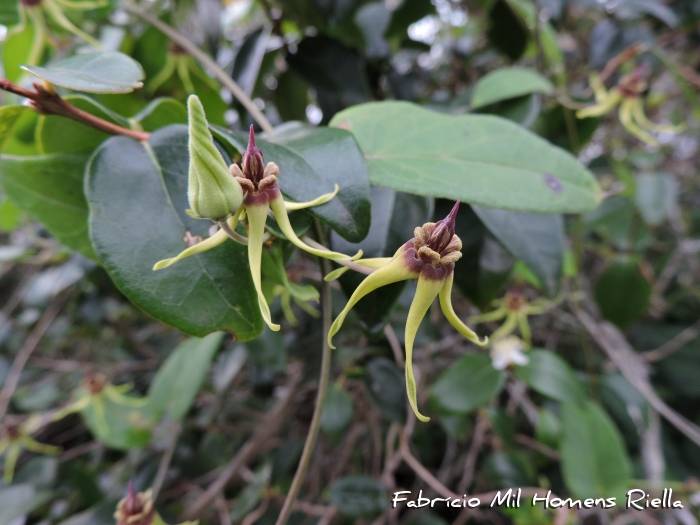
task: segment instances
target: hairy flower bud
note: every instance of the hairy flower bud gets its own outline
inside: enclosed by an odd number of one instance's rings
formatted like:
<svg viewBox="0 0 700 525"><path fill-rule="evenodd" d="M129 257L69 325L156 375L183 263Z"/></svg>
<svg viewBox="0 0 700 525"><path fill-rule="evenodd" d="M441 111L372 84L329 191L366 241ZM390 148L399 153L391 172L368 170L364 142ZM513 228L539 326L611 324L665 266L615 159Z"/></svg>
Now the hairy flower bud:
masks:
<svg viewBox="0 0 700 525"><path fill-rule="evenodd" d="M220 222L236 212L243 202L243 193L240 185L230 174L227 166L221 154L214 144L208 125L202 104L197 96L193 95L188 98L189 146L190 157L188 187L188 198L191 209L186 212L191 216L197 218L207 218L216 222Z"/></svg>
<svg viewBox="0 0 700 525"><path fill-rule="evenodd" d="M154 520L155 513L151 496L150 491L142 493L135 493L131 482L129 482L127 496L119 502L114 516L118 525L151 525Z"/></svg>
<svg viewBox="0 0 700 525"><path fill-rule="evenodd" d="M251 124L249 134L249 142L247 148L243 153L241 163L244 177L253 182L256 187L264 177L265 167L263 154L261 150L256 146L254 132L254 126Z"/></svg>
<svg viewBox="0 0 700 525"><path fill-rule="evenodd" d="M428 247L439 254L441 254L450 243L455 233L455 222L458 209L461 201L457 201L448 216L434 224L434 226L427 243Z"/></svg>

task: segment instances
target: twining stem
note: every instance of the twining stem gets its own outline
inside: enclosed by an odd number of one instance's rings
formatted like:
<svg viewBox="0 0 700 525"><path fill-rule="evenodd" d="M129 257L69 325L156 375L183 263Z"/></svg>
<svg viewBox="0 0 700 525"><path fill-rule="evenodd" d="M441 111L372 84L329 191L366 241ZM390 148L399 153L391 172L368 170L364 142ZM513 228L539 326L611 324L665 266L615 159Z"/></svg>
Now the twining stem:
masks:
<svg viewBox="0 0 700 525"><path fill-rule="evenodd" d="M33 84L35 91L21 87L4 78L0 78L0 90L11 92L31 100L34 108L40 113L46 115L59 115L81 123L111 135L124 135L140 141L149 141L150 133L125 128L102 119L84 111L63 100L57 93L50 91L37 82Z"/></svg>
<svg viewBox="0 0 700 525"><path fill-rule="evenodd" d="M323 322L322 351L321 369L314 413L300 460L293 480L275 525L285 525L293 508L298 493L305 477L320 429L321 417L328 387L331 362L331 351L327 341L332 319L332 300L330 283L322 280L321 285L322 318ZM332 270L330 260L323 258L319 258L322 272L324 276ZM317 228L321 233L321 227L317 224Z"/></svg>
<svg viewBox="0 0 700 525"><path fill-rule="evenodd" d="M220 83L229 90L240 102L268 135L274 135L274 129L272 125L238 84L211 58L183 35L154 16L133 5L125 5L123 9L146 21L162 32L194 58L207 69L211 71Z"/></svg>

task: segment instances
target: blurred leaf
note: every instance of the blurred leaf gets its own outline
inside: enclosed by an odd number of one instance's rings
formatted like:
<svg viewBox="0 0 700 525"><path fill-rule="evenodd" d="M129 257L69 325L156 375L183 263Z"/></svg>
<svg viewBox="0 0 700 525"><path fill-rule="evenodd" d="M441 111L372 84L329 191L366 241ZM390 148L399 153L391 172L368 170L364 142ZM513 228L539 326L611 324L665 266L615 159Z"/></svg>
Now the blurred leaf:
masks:
<svg viewBox="0 0 700 525"><path fill-rule="evenodd" d="M623 501L625 492L629 484L631 472L629 460L618 431L606 413L594 402L589 401L584 404L566 403L562 404L562 416L561 466L564 479L568 489L578 498L616 497L618 501Z"/></svg>
<svg viewBox="0 0 700 525"><path fill-rule="evenodd" d="M539 409L538 416L537 425L535 429L535 438L540 442L556 450L559 448L559 443L561 435L561 424L558 416L548 409Z"/></svg>
<svg viewBox="0 0 700 525"><path fill-rule="evenodd" d="M364 56L370 60L388 58L391 54L391 50L384 36L391 19L392 13L387 8L383 1L375 1L364 5L358 10L355 16L355 22L362 32L365 40L365 45ZM401 10L410 1L405 3L398 9Z"/></svg>
<svg viewBox="0 0 700 525"><path fill-rule="evenodd" d="M332 384L328 390L320 422L321 428L326 434L332 435L336 435L340 433L350 424L353 414L353 404L352 399L342 386L337 382Z"/></svg>
<svg viewBox="0 0 700 525"><path fill-rule="evenodd" d="M298 75L291 70L287 70L276 79L278 83L274 93L275 106L283 121L306 121L306 109L309 103L309 95L308 97L309 84Z"/></svg>
<svg viewBox="0 0 700 525"><path fill-rule="evenodd" d="M561 402L571 401L576 402L584 400L584 393L573 371L563 359L553 352L542 349L533 349L528 352L529 363L523 366L515 366L514 371L515 376L524 382L538 393Z"/></svg>
<svg viewBox="0 0 700 525"><path fill-rule="evenodd" d="M390 22L385 34L387 38L397 38L402 39L408 36L407 31L410 25L428 15L435 14L435 8L429 0L405 0L399 7L392 12Z"/></svg>
<svg viewBox="0 0 700 525"><path fill-rule="evenodd" d="M80 154L71 155L49 155L25 158L5 155L0 158L0 188L8 196L24 211L44 224L47 229L58 241L92 259L96 258L88 233L88 211L83 190L83 177L87 156Z"/></svg>
<svg viewBox="0 0 700 525"><path fill-rule="evenodd" d="M552 26L546 21L538 19L540 10L534 1L530 0L505 0L513 11L520 19L529 31L533 38L539 38L540 44L546 60L549 65L555 72L564 66L564 59L563 54L558 45L557 35Z"/></svg>
<svg viewBox="0 0 700 525"><path fill-rule="evenodd" d="M466 414L441 414L439 417L439 422L447 434L457 441L464 441L472 429L471 419Z"/></svg>
<svg viewBox="0 0 700 525"><path fill-rule="evenodd" d="M637 177L635 199L637 207L646 224L651 225L657 225L664 221L677 204L679 190L678 185L672 174L662 173L654 173L650 174L642 174Z"/></svg>
<svg viewBox="0 0 700 525"><path fill-rule="evenodd" d="M648 281L641 273L637 262L630 261L628 262L617 262L610 266L599 278L595 286L594 296L604 318L623 328L627 327L646 312L649 305L652 290Z"/></svg>
<svg viewBox="0 0 700 525"><path fill-rule="evenodd" d="M110 396L97 394L99 396L94 396L89 405L80 412L84 422L96 438L108 446L120 450L128 450L146 446L151 440L151 429L153 422L146 407L137 407L116 401ZM133 400L145 399L125 395L122 399Z"/></svg>
<svg viewBox="0 0 700 525"><path fill-rule="evenodd" d="M537 120L542 108L541 96L537 94L531 94L516 98L505 100L477 109L475 113L480 114L484 113L499 116L514 122L525 128L531 128Z"/></svg>
<svg viewBox="0 0 700 525"><path fill-rule="evenodd" d="M140 64L125 54L118 52L92 52L75 55L51 64L47 67L31 66L24 66L23 69L40 78L53 84L78 91L94 93L128 93L143 86L144 71Z"/></svg>
<svg viewBox="0 0 700 525"><path fill-rule="evenodd" d="M149 103L146 107L132 118L140 124L144 131L151 132L171 124L187 124L187 112L185 106L180 102L172 98L156 98Z"/></svg>
<svg viewBox="0 0 700 525"><path fill-rule="evenodd" d="M498 488L505 487L507 488L527 486L531 484L534 477L533 468L527 458L521 452L515 451L498 451L490 455L485 459L481 469L484 476L490 483Z"/></svg>
<svg viewBox="0 0 700 525"><path fill-rule="evenodd" d="M330 125L349 130L355 135L365 155L372 182L399 191L460 200L485 206L543 213L584 211L595 207L599 200L599 189L593 175L573 157L520 127L501 118L483 115L450 116L436 113L405 102L381 102L360 105L345 111L335 117ZM509 143L509 154L503 156L503 143ZM518 191L505 191L515 187Z"/></svg>
<svg viewBox="0 0 700 525"><path fill-rule="evenodd" d="M201 339L191 338L180 344L171 354L159 369L150 386L148 396L148 408L151 412L153 420L160 419L164 413L171 419L180 420L185 416L191 407L210 367L216 353L220 347L224 336L224 332L215 332Z"/></svg>
<svg viewBox="0 0 700 525"><path fill-rule="evenodd" d="M0 0L0 24L1 24L9 28L20 23L19 6L18 2L14 0Z"/></svg>
<svg viewBox="0 0 700 525"><path fill-rule="evenodd" d="M332 504L343 514L347 516L356 518L376 516L387 508L389 504L386 487L380 480L363 476L349 476L336 480L330 487L329 497Z"/></svg>
<svg viewBox="0 0 700 525"><path fill-rule="evenodd" d="M371 191L372 205L372 217L368 234L361 243L349 243L333 232L331 239L333 249L342 253L355 253L362 248L365 258L382 257L391 257L400 246L413 237L414 228L430 221L433 214L432 199L394 191L372 185ZM363 329L372 337L380 337L398 299L405 287L406 282L399 282L382 288L371 293L360 301L353 309L360 321ZM345 295L349 297L365 276L354 272L348 272L339 281Z"/></svg>
<svg viewBox="0 0 700 525"><path fill-rule="evenodd" d="M231 509L230 514L231 521L235 523L239 522L255 510L270 482L272 471L272 465L269 463L265 463L253 473L253 477L250 483L246 487L238 496ZM190 524L196 525L195 521Z"/></svg>
<svg viewBox="0 0 700 525"><path fill-rule="evenodd" d="M474 353L462 357L456 361L438 377L431 389L431 398L440 408L449 412L460 413L468 413L486 404L500 392L503 386L505 378L504 372L493 368L490 357L484 354Z"/></svg>
<svg viewBox="0 0 700 525"><path fill-rule="evenodd" d="M5 77L9 80L16 83L20 80L25 73L20 67L28 60L34 37L34 26L31 24L26 24L24 30L14 33L8 35L2 46L3 68ZM14 2L16 8L20 2ZM8 2L13 0L2 0Z"/></svg>
<svg viewBox="0 0 700 525"><path fill-rule="evenodd" d="M393 361L383 357L379 357L371 360L366 366L365 386L371 401L383 416L392 421L404 424L406 420L406 394L404 374Z"/></svg>
<svg viewBox="0 0 700 525"><path fill-rule="evenodd" d="M369 179L362 155L352 135L344 131L326 128L313 128L305 126L296 126L284 129L274 137L274 142L263 139L256 139L258 147L263 151L266 162L275 162L280 168L279 185L284 195L294 201L301 202L311 200L323 194L333 192L335 183L339 185L340 191L336 197L326 204L309 209L309 213L319 218L346 239L355 242L362 240L367 234L370 224ZM225 144L239 152L245 149L248 137L243 133L229 133L216 129L215 136Z"/></svg>
<svg viewBox="0 0 700 525"><path fill-rule="evenodd" d="M16 521L19 517L24 524L25 519L21 519L38 507L48 502L52 497L52 493L44 490L37 490L31 483L26 483L0 488L0 523L11 525L18 522Z"/></svg>
<svg viewBox="0 0 700 525"><path fill-rule="evenodd" d="M36 132L37 145L40 152L44 154L59 153L77 153L81 152L90 153L104 141L111 136L94 128L59 115L39 116ZM65 100L79 109L104 120L128 128L129 124L128 120L113 112L84 95L65 96Z"/></svg>
<svg viewBox="0 0 700 525"><path fill-rule="evenodd" d="M259 336L262 322L248 267L246 248L233 242L226 242L215 249L183 260L165 270L153 271L152 267L159 260L175 256L187 247L183 239L186 231L207 237L211 222L191 218L184 212L187 207L188 139L186 126L173 125L154 132L149 143L150 151L137 141L124 137L114 137L105 142L93 155L87 173L86 190L90 211L91 236L98 254L105 268L115 283L128 298L148 314L189 334L200 337L214 331L231 330L240 342Z"/></svg>
<svg viewBox="0 0 700 525"><path fill-rule="evenodd" d="M640 19L643 15L648 14L656 18L672 28L678 27L679 19L674 10L660 1L656 0L621 0L615 10L616 17L622 20L627 19Z"/></svg>
<svg viewBox="0 0 700 525"><path fill-rule="evenodd" d="M268 43L270 32L269 28L264 26L247 35L238 50L233 63L232 73L232 77L247 95L251 96L257 80L261 65Z"/></svg>
<svg viewBox="0 0 700 525"><path fill-rule="evenodd" d="M472 108L482 107L500 101L514 98L532 93L540 93L551 94L554 88L550 81L533 70L519 67L505 67L491 72L480 79L474 87L471 102Z"/></svg>
<svg viewBox="0 0 700 525"><path fill-rule="evenodd" d="M529 35L521 20L519 19L505 0L497 0L489 12L489 26L487 34L490 42L498 49L514 61L521 57L525 50Z"/></svg>
<svg viewBox="0 0 700 525"><path fill-rule="evenodd" d="M21 116L27 111L32 111L28 106L20 105L14 105L12 106L6 106L0 107L0 153L4 150L6 145L10 138L14 128Z"/></svg>
<svg viewBox="0 0 700 525"><path fill-rule="evenodd" d="M13 231L20 223L22 216L22 209L9 199L4 199L0 205L0 231L7 232Z"/></svg>
<svg viewBox="0 0 700 525"><path fill-rule="evenodd" d="M275 332L265 326L260 336L245 343L248 355L253 363L277 373L284 371L287 359L287 350L283 335L279 332Z"/></svg>
<svg viewBox="0 0 700 525"><path fill-rule="evenodd" d="M475 213L500 242L517 258L521 260L531 269L544 285L544 289L550 296L556 294L561 278L564 252L566 245L565 241L564 222L562 216L557 214L545 215L494 209L477 206L472 206Z"/></svg>

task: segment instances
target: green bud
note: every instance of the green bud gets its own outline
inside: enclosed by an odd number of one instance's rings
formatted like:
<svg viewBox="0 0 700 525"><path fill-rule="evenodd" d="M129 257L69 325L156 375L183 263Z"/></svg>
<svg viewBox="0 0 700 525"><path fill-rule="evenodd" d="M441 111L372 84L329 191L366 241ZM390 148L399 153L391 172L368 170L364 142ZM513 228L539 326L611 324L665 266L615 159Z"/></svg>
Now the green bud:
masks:
<svg viewBox="0 0 700 525"><path fill-rule="evenodd" d="M197 96L193 95L188 98L189 146L190 157L188 187L188 198L191 209L186 212L191 216L197 218L207 218L217 222L223 221L230 215L236 213L243 201L243 193L240 185L229 172L228 168L221 154L214 144L208 125L202 104Z"/></svg>

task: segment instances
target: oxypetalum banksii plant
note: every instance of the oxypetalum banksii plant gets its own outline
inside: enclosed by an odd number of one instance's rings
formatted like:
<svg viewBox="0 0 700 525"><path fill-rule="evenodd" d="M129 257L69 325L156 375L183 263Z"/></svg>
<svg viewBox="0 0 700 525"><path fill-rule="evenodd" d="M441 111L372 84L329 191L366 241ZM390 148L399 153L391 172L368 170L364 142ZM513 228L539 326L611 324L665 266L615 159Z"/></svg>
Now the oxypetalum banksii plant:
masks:
<svg viewBox="0 0 700 525"><path fill-rule="evenodd" d="M281 231L294 245L314 255L337 261L351 260L362 256L362 251L353 257L328 250L314 248L303 242L293 230L287 212L321 205L333 199L339 190L337 184L334 192L323 195L311 201L299 203L285 201L277 182L281 170L273 161L265 165L262 151L256 146L253 125L250 129L248 146L242 155L241 166L233 164L228 168L221 154L214 144L202 105L198 97L192 95L188 100L189 138L190 162L189 167L188 198L191 209L186 211L192 217L212 220L222 226L218 232L202 242L188 248L174 258L162 260L154 265L153 270L164 269L182 259L214 248L229 238L248 246L248 257L252 278L258 297L259 307L265 323L273 330L279 330L280 326L272 322L270 310L262 290L261 273L263 245L268 238L265 229L268 213L272 212ZM235 231L237 224L247 218L248 238Z"/></svg>
<svg viewBox="0 0 700 525"><path fill-rule="evenodd" d="M405 331L405 346L406 360L405 375L407 392L410 404L418 419L425 422L430 420L418 411L416 385L412 363L413 344L420 324L434 300L438 296L442 311L452 326L469 340L481 346L487 345L488 339L482 340L460 320L453 309L451 295L454 277L454 265L461 257L462 242L455 232L455 220L460 203L458 200L447 217L435 223L427 223L414 229L414 237L401 246L391 258L361 259L355 263L376 269L354 291L345 307L334 321L328 335L328 343L333 349L332 338L340 329L347 315L353 306L366 295L380 287L403 280L417 279L417 289L408 313ZM326 279L337 277L341 272L333 272Z"/></svg>

